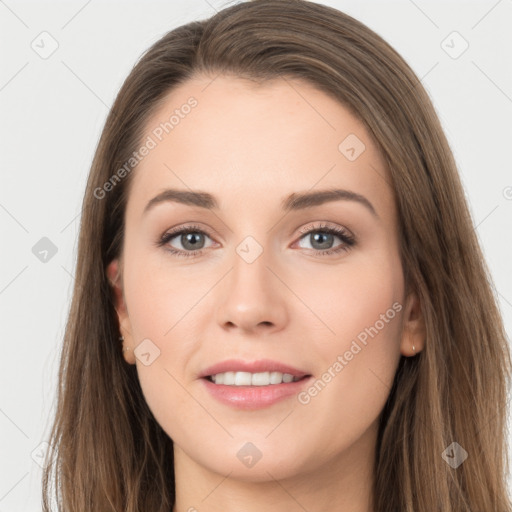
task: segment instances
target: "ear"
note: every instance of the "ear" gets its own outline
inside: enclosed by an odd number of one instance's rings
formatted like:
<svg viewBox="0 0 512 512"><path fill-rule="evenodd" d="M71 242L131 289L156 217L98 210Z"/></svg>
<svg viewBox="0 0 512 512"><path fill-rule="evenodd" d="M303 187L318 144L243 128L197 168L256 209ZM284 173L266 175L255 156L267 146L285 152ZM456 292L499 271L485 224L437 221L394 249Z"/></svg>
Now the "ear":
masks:
<svg viewBox="0 0 512 512"><path fill-rule="evenodd" d="M112 286L115 302L115 308L117 313L120 329L120 333L124 338L122 346L122 351L125 361L130 364L135 364L135 357L133 352L134 348L134 338L133 340L131 325L126 305L122 283L122 270L118 259L114 259L107 267L106 271L109 282Z"/></svg>
<svg viewBox="0 0 512 512"><path fill-rule="evenodd" d="M419 353L424 348L426 336L426 331L424 319L421 309L421 305L418 297L415 292L411 292L407 297L403 317L403 324L401 344L401 353L405 356L413 356ZM415 349L413 352L413 345Z"/></svg>

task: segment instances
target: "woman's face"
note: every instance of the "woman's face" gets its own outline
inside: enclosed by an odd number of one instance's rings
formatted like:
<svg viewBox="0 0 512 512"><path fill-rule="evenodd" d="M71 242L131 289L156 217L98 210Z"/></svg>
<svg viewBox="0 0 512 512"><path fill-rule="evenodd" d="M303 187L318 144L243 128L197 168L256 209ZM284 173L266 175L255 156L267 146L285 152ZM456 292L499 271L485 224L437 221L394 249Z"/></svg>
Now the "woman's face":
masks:
<svg viewBox="0 0 512 512"><path fill-rule="evenodd" d="M130 192L126 209L121 286L117 308L126 346L133 348L124 357L136 365L144 396L157 421L174 441L177 459L234 478L258 481L303 474L337 463L347 466L371 459L375 445L378 417L387 399L401 354L409 356L421 349L421 341L400 328L414 324L415 296L406 297L398 246L397 214L387 169L363 124L338 102L303 81L278 79L260 86L238 78L220 76L214 79L199 76L174 89L146 126ZM108 269L111 278L117 270L117 260Z"/></svg>

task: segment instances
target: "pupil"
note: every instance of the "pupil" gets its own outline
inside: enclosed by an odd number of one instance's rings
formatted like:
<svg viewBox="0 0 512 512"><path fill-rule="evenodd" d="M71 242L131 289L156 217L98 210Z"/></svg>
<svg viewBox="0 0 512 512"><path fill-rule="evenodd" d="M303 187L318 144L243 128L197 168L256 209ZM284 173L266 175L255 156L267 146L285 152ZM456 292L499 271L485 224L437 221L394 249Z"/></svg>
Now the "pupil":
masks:
<svg viewBox="0 0 512 512"><path fill-rule="evenodd" d="M329 248L330 242L332 242L331 237L332 239L333 235L328 233L316 233L312 235L316 243L318 238L321 240L319 242L321 246L320 249L325 249ZM328 241L324 241L322 244L322 240L323 236Z"/></svg>
<svg viewBox="0 0 512 512"><path fill-rule="evenodd" d="M198 244L197 245L198 240L196 239L202 237L202 234L198 233L189 233L187 234L182 236L182 243L183 247L187 248L187 245L187 244L191 244L188 248L191 249L196 249Z"/></svg>

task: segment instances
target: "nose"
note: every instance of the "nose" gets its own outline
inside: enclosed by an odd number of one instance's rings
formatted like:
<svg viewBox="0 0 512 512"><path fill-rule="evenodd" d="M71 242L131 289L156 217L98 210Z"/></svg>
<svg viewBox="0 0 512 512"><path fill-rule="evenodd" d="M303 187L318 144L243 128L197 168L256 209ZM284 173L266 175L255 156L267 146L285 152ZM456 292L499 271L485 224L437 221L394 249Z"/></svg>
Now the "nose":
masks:
<svg viewBox="0 0 512 512"><path fill-rule="evenodd" d="M236 252L233 258L233 264L230 270L219 285L216 297L219 305L216 311L217 323L225 330L234 330L239 329L245 333L264 334L269 334L285 328L288 318L288 311L285 303L290 296L290 292L278 276L279 272L271 262L265 250L254 261L248 262Z"/></svg>

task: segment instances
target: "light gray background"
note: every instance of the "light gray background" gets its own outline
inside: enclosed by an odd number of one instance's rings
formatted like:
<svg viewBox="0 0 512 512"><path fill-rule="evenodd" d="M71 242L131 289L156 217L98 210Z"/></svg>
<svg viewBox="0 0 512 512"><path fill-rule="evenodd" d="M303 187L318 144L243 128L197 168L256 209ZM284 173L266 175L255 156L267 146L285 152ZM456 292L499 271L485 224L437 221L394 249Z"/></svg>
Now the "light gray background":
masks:
<svg viewBox="0 0 512 512"><path fill-rule="evenodd" d="M227 3L222 0L128 2L100 1L30 2L0 0L1 65L0 70L0 128L1 154L0 223L2 231L0 290L1 336L0 385L0 512L40 510L40 443L46 440L55 396L57 362L72 290L81 199L93 153L109 108L122 82L142 52L169 30L188 21L207 18ZM512 330L512 275L509 268L512 257L512 176L510 160L512 99L512 0L467 1L356 1L334 0L322 2L344 11L363 22L386 39L407 60L430 93L456 157L480 241L492 273L508 333ZM58 252L43 263L31 250L42 237L50 238ZM39 54L51 50L52 38L59 44L57 50L45 59ZM464 43L455 30L470 46L456 59Z"/></svg>

